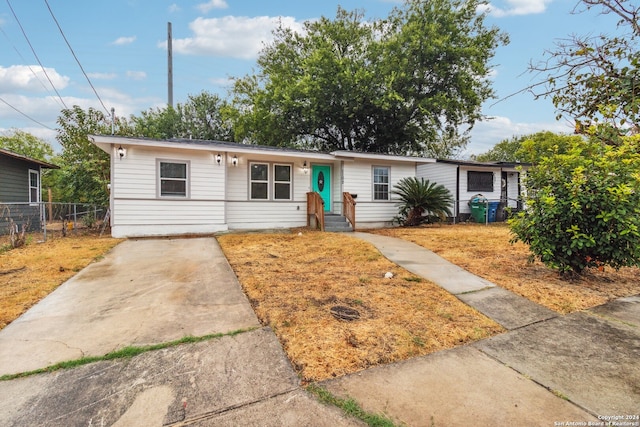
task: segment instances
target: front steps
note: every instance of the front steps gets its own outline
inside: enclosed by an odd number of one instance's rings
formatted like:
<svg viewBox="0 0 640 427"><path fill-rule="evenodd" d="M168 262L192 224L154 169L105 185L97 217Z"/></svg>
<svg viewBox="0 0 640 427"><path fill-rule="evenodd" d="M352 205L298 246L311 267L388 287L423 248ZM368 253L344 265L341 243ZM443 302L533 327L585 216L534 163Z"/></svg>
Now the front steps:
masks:
<svg viewBox="0 0 640 427"><path fill-rule="evenodd" d="M353 230L350 224L344 216L336 214L326 213L324 217L325 223L325 232L352 232Z"/></svg>

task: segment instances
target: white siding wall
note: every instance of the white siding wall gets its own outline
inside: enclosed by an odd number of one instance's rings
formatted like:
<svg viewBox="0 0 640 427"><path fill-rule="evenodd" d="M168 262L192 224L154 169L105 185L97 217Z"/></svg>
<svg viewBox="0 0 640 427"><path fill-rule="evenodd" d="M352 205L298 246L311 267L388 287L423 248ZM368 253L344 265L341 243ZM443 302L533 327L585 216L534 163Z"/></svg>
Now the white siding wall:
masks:
<svg viewBox="0 0 640 427"><path fill-rule="evenodd" d="M388 162L373 160L356 159L355 161L344 162L344 178L343 191L357 195L356 202L356 226L374 226L387 224L391 222L398 212L396 201L397 197L392 196L390 201L373 201L373 166L385 166L390 168L390 192L401 179L416 175L416 166L412 163Z"/></svg>
<svg viewBox="0 0 640 427"><path fill-rule="evenodd" d="M442 185L449 190L454 200L457 198L457 189L456 185L457 179L457 165L445 163L431 163L429 164L422 164L417 166L417 177L427 179L432 183ZM454 216L457 216L457 205L455 202L451 204L450 208Z"/></svg>
<svg viewBox="0 0 640 427"><path fill-rule="evenodd" d="M460 213L470 213L470 209L467 202L476 194L481 194L490 201L499 201L501 196L501 168L475 168L462 165L460 167ZM488 172L493 172L493 192L488 192L470 191L466 188L468 183L467 176L467 171Z"/></svg>
<svg viewBox="0 0 640 427"><path fill-rule="evenodd" d="M129 147L124 159L114 158L112 164L115 179L111 188L113 200L112 225L112 233L115 237L199 233L207 233L226 229L224 213L225 183L225 168L216 164L214 157L215 153L200 151L191 151L137 147ZM168 160L187 161L189 165L189 198L181 199L159 197L157 159Z"/></svg>
<svg viewBox="0 0 640 427"><path fill-rule="evenodd" d="M228 225L230 229L284 228L306 226L306 193L310 191L311 173L310 161L307 159L308 173L304 173L302 166L304 159L292 157L257 154L239 156L238 167L229 166L227 174L228 184L227 208L226 215ZM272 192L273 164L287 164L292 166L292 201L274 201L271 193L269 200L250 200L249 189L249 165L252 162L270 163L270 190Z"/></svg>

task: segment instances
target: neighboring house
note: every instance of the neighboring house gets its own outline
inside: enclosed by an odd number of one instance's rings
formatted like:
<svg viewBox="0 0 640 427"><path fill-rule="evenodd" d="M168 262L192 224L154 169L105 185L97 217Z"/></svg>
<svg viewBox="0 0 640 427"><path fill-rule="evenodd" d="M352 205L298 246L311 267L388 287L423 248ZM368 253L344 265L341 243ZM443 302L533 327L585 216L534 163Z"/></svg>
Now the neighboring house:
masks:
<svg viewBox="0 0 640 427"><path fill-rule="evenodd" d="M517 210L522 208L521 201L522 185L521 178L530 164L503 162L479 162L456 160L442 160L438 159L436 164L418 166L416 175L445 186L451 193L456 201L451 207L455 219L464 221L468 219L471 211L468 202L476 195L481 194L491 202L499 202L497 220L503 220L506 207Z"/></svg>
<svg viewBox="0 0 640 427"><path fill-rule="evenodd" d="M37 203L41 201L41 183L42 169L58 169L56 165L24 156L5 149L0 149L0 232L4 232L7 226L9 214L20 226L25 218L31 218L30 229L35 229L39 227L39 207Z"/></svg>
<svg viewBox="0 0 640 427"><path fill-rule="evenodd" d="M350 214L351 200L356 202L354 223L360 228L390 225L399 211L392 189L402 178L420 176L445 185L457 199L465 199L455 210L456 216L465 209L467 199L480 191L489 199L502 197L500 177L506 176L509 198L517 199L519 173L515 166L442 161L426 158L340 151L328 153L295 149L201 140L163 140L109 136L89 136L90 140L111 156L110 217L113 237L126 237L210 233L229 230L303 227L308 224L316 195L329 219ZM470 179L477 179L488 185L475 190L467 184L467 169ZM494 174L491 179L492 187L488 187L489 176L485 172ZM482 174L473 178L476 169Z"/></svg>

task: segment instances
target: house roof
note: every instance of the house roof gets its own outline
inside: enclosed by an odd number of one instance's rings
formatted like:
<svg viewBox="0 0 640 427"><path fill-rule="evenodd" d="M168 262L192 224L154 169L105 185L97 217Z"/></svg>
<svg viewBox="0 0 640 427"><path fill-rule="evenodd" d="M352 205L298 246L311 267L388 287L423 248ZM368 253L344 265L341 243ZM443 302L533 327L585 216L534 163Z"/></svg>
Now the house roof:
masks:
<svg viewBox="0 0 640 427"><path fill-rule="evenodd" d="M404 156L392 155L376 153L368 153L356 152L344 150L336 151L329 153L332 155L339 158L348 158L353 159L357 158L374 160L378 159L381 160L390 160L406 162L431 163L435 163L436 159L422 157L412 156Z"/></svg>
<svg viewBox="0 0 640 427"><path fill-rule="evenodd" d="M392 160L394 161L428 163L434 163L435 159L405 156L399 156L371 153L363 153L348 151L336 151L328 153L319 151L292 148L239 143L210 140L184 139L157 139L141 137L131 137L96 135L89 135L89 139L106 152L111 152L110 145L131 145L153 147L186 148L194 150L205 150L209 151L216 150L238 153L265 152L300 157L307 157L333 160L334 158L353 159L357 158L366 159Z"/></svg>
<svg viewBox="0 0 640 427"><path fill-rule="evenodd" d="M50 169L59 169L59 166L40 160L39 160L26 156L4 149L0 148L0 155L4 155L10 157L28 162L40 165L42 167Z"/></svg>
<svg viewBox="0 0 640 427"><path fill-rule="evenodd" d="M482 162L461 160L443 159L438 159L437 162L441 163L445 163L459 165L478 167L491 168L495 168L499 167L504 168L515 168L519 166L526 167L532 166L530 163L510 162L499 161L495 162Z"/></svg>

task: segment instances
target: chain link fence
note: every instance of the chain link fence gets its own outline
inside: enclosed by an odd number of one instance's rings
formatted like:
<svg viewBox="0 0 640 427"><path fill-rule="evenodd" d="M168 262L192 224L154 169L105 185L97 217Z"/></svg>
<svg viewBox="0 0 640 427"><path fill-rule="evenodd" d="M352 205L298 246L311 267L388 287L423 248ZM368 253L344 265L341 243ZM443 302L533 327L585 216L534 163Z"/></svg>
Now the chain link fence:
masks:
<svg viewBox="0 0 640 427"><path fill-rule="evenodd" d="M81 230L89 230L104 229L108 224L107 209L96 205L73 203L51 203L47 202L33 203L0 203L0 235L23 233L42 233L45 241L48 234L57 233L64 235L71 233L76 233Z"/></svg>

